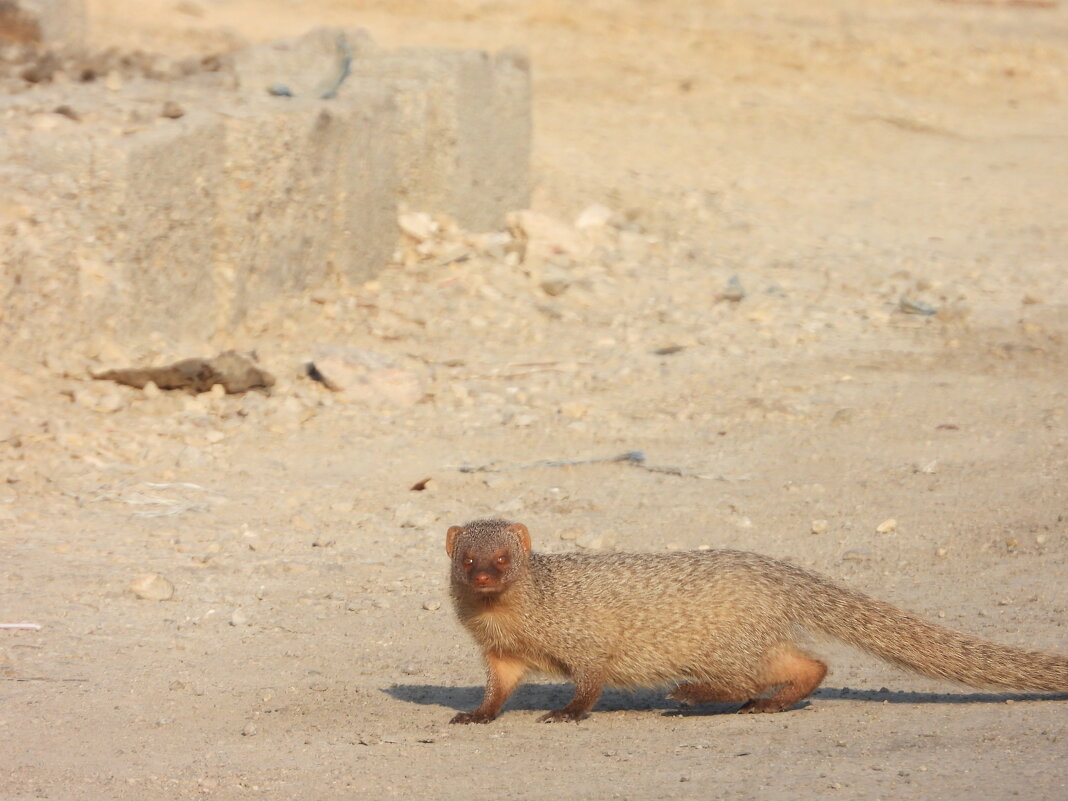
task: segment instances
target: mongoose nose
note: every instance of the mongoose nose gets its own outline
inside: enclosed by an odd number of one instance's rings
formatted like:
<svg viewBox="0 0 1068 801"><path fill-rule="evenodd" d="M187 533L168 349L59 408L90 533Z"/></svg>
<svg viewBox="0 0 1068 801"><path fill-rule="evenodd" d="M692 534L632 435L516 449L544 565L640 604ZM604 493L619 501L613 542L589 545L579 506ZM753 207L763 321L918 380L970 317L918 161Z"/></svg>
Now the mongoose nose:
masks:
<svg viewBox="0 0 1068 801"><path fill-rule="evenodd" d="M479 586L486 586L492 582L492 577L486 572L478 572L472 576L472 582Z"/></svg>

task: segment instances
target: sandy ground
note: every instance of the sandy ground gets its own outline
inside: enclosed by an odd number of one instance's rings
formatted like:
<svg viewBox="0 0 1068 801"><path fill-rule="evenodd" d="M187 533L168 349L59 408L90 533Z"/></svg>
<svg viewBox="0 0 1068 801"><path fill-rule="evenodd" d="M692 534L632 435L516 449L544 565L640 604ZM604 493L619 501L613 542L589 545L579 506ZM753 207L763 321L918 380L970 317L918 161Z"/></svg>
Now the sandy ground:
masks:
<svg viewBox="0 0 1068 801"><path fill-rule="evenodd" d="M657 691L609 692L581 725L536 725L536 715L567 700L569 687L552 682L526 684L491 726L448 727L449 717L480 699L482 666L447 604L443 536L448 525L491 513L527 522L540 550L738 547L787 558L959 629L1029 648L1068 651L1068 416L1068 94L1068 7L1064 3L872 2L397 2L186 0L178 3L93 0L91 18L96 45L198 54L329 24L365 25L382 43L529 48L535 67L535 209L554 220L532 219L525 263L505 254L510 244L447 229L420 247L409 244L375 282L282 302L201 354L223 345L252 349L279 380L272 396L157 396L84 379L86 369L179 357L167 342L112 343L74 364L70 355L5 367L0 393L0 619L41 623L41 631L0 631L0 799L369 798L974 798L1068 798L1068 700L959 691L829 645L832 673L808 705L783 715L737 716L728 707L684 710ZM394 359L393 379L416 397L345 400L300 376L300 364L318 343L360 348ZM600 459L635 450L680 476L614 462L463 473L460 466L529 466L541 460ZM168 601L138 600L127 586L152 571L176 586ZM573 220L593 202L614 212L609 224L578 230ZM901 297L938 309L937 315L902 313ZM745 296L729 301L732 275Z"/></svg>

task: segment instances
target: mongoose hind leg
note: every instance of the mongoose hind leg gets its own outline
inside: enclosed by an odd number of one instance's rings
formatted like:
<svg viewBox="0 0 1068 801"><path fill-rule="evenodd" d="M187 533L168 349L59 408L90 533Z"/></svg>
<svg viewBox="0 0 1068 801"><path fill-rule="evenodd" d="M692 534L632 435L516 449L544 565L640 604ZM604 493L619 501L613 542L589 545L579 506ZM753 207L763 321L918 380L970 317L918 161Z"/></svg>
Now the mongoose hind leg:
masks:
<svg viewBox="0 0 1068 801"><path fill-rule="evenodd" d="M765 697L753 698L746 702L738 712L743 713L759 713L787 711L817 688L827 673L826 664L792 647L786 647L771 654L764 666L762 677L765 689L778 688L774 693Z"/></svg>

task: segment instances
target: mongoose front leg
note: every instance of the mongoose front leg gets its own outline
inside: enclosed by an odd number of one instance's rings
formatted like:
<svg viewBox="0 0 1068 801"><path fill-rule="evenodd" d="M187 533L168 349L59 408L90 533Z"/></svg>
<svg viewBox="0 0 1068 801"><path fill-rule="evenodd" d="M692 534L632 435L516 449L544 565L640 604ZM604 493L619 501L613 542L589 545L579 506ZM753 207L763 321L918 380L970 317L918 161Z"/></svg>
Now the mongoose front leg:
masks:
<svg viewBox="0 0 1068 801"><path fill-rule="evenodd" d="M573 698L564 708L543 714L538 718L538 722L578 722L587 717L590 711L600 696L604 685L603 680L599 674L583 672L579 672L572 676L575 686L575 693Z"/></svg>
<svg viewBox="0 0 1068 801"><path fill-rule="evenodd" d="M488 723L494 719L525 673L527 668L525 663L518 659L490 651L485 654L488 676L483 702L479 707L472 711L459 713L450 720L451 724Z"/></svg>

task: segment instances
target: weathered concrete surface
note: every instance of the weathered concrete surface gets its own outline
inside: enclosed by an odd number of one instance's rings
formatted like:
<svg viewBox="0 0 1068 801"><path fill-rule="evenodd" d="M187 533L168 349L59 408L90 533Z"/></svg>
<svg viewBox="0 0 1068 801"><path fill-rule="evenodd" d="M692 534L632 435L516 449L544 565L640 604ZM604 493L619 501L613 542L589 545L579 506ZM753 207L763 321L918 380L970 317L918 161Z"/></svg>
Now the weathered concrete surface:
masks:
<svg viewBox="0 0 1068 801"><path fill-rule="evenodd" d="M528 200L528 180L524 170L516 170L516 165L530 163L529 66L521 53L505 52L492 56L480 51L429 51L408 49L377 59L356 63L355 75L396 86L401 125L398 135L402 176L401 194L411 208L448 209L464 227L482 231L500 223L500 210L525 208ZM453 147L441 148L439 142L455 143Z"/></svg>
<svg viewBox="0 0 1068 801"><path fill-rule="evenodd" d="M239 320L250 308L276 294L307 290L336 275L354 281L365 280L388 261L397 238L396 215L397 191L393 144L388 132L394 109L392 98L383 91L371 89L335 102L298 98L282 101L261 97L224 120L226 152L216 214L216 283L229 295L228 322Z"/></svg>
<svg viewBox="0 0 1068 801"><path fill-rule="evenodd" d="M351 73L336 91L339 99L358 97L369 86L379 87L395 98L397 113L389 135L396 143L399 198L411 208L447 212L465 227L478 231L498 226L505 211L526 207L529 197L528 169L531 137L529 64L522 52L506 51L493 55L480 51L409 48L388 51L377 48L363 31L320 28L304 36L238 52L232 62L238 88L252 93L284 85L298 97L317 97L333 89L347 53Z"/></svg>
<svg viewBox="0 0 1068 801"><path fill-rule="evenodd" d="M301 38L251 48L168 81L155 79L156 65L131 75L114 68L92 83L59 80L0 97L6 135L0 138L0 167L14 199L0 210L0 238L39 237L65 247L15 248L2 263L2 348L20 340L20 319L56 313L57 342L87 330L127 341L151 334L167 340L205 341L241 323L256 307L281 295L309 290L337 278L361 283L387 263L397 243L397 205L450 215L467 228L483 230L500 226L507 211L527 205L530 134L528 67L521 55L417 50L383 51L361 31L321 29ZM59 272L46 292L39 276Z"/></svg>

